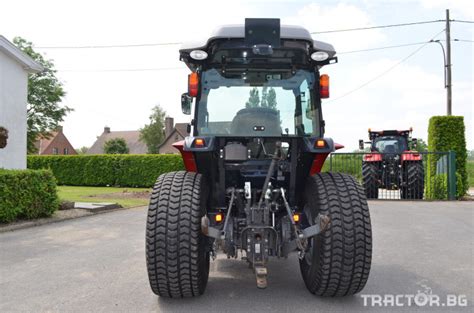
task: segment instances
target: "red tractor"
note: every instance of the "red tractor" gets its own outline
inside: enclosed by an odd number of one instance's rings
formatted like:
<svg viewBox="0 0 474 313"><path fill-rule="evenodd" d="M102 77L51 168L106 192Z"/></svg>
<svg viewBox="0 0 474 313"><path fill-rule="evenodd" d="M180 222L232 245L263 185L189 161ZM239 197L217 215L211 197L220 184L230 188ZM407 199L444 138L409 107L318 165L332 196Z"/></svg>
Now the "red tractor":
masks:
<svg viewBox="0 0 474 313"><path fill-rule="evenodd" d="M411 138L412 128L408 130L393 130L373 131L369 129L369 135L370 141L365 143L370 144L370 153L363 156L362 170L363 184L367 198L376 200L379 196L379 188L390 190L400 190L400 199L423 199L424 189L424 168L421 154L416 151L410 149L410 144L412 149L416 149L417 139ZM359 149L364 150L364 141L359 139Z"/></svg>

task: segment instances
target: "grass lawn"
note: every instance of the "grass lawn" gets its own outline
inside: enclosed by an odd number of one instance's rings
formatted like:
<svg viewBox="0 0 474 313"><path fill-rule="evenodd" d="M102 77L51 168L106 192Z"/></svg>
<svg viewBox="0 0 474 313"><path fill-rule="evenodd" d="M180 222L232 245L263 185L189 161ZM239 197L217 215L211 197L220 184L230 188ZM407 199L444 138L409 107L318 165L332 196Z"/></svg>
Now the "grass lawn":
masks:
<svg viewBox="0 0 474 313"><path fill-rule="evenodd" d="M467 163L468 182L468 183L470 187L474 187L474 160L468 160Z"/></svg>
<svg viewBox="0 0 474 313"><path fill-rule="evenodd" d="M89 202L98 203L102 202L117 203L125 207L129 207L147 205L149 200L149 195L150 189L146 188L131 188L109 187L99 187L77 186L58 186L58 194L60 199L63 200L77 202Z"/></svg>

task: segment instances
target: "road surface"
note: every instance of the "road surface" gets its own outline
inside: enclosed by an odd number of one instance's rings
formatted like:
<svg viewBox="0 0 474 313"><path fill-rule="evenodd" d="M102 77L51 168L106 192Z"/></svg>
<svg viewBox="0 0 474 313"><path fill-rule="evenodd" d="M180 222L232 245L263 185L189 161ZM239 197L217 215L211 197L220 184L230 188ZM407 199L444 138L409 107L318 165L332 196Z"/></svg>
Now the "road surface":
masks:
<svg viewBox="0 0 474 313"><path fill-rule="evenodd" d="M220 257L211 263L211 271L207 290L203 296L192 299L160 299L152 293L148 285L144 253L145 208L141 208L119 211L0 234L0 312L28 311L33 312L188 312L346 312L391 311L398 312L473 311L473 202L425 202L371 201L369 205L372 217L374 249L372 269L368 284L361 294L344 298L318 298L307 291L301 278L297 258L293 256L286 260L270 260L268 281L269 287L263 291L256 288L254 275L244 262ZM407 295L412 298L419 292L440 296L440 306L433 305L416 306L412 300L410 308L407 298L400 298L403 308L390 305L390 295ZM446 307L446 297L449 293L469 306ZM380 308L377 297L384 297L387 305Z"/></svg>

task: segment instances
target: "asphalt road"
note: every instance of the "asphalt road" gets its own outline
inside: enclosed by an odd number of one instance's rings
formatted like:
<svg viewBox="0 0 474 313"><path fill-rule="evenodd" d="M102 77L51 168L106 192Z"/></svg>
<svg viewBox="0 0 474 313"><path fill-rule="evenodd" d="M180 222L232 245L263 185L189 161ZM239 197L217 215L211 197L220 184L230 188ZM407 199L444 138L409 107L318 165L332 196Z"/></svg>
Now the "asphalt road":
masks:
<svg viewBox="0 0 474 313"><path fill-rule="evenodd" d="M220 258L211 263L211 272L207 290L203 296L192 299L162 299L155 296L149 289L145 266L144 250L145 208L141 208L114 212L0 234L0 312L22 311L39 312L50 311L85 312L188 312L192 311L219 312L270 312L341 312L392 311L399 312L466 311L473 312L473 202L417 202L373 201L370 205L373 229L374 251L372 269L367 287L358 295L344 298L319 298L309 293L303 285L296 256L283 260L271 260L269 266L269 288L259 291L255 286L254 275L243 261ZM412 298L412 306L408 306L410 296L416 295L418 291L440 296L440 306L416 306ZM388 301L386 295L410 295L399 300L403 307L385 306L369 306L379 295ZM460 296L462 304L467 300L467 306L446 307L446 294Z"/></svg>

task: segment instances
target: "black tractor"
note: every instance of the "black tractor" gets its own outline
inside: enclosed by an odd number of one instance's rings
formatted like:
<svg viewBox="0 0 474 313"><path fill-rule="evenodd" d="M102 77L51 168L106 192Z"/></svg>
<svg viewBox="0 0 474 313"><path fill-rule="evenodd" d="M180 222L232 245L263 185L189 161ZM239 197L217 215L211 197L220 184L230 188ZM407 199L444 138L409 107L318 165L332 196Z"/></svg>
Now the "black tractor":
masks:
<svg viewBox="0 0 474 313"><path fill-rule="evenodd" d="M341 146L324 136L321 99L329 97L329 77L319 73L323 66L337 62L332 45L314 40L306 29L294 26L280 26L279 19L246 19L245 25L222 26L206 41L200 44L184 45L180 51L180 58L192 72L188 77L188 92L181 97L183 113L193 115L189 129L190 135L174 145L181 152L186 170L161 175L154 186L149 205L146 233L146 258L151 290L159 296L176 298L198 296L204 292L208 281L210 260L221 250L228 258L240 258L249 264L255 273L257 288L267 288L267 264L270 257L285 258L292 252L297 253L303 280L312 293L322 296L342 296L355 294L363 289L369 276L372 247L370 218L364 190L352 176L336 173L319 173L328 154Z"/></svg>
<svg viewBox="0 0 474 313"><path fill-rule="evenodd" d="M390 190L400 190L400 199L423 199L424 189L424 171L422 155L416 151L417 142L417 138L411 138L412 128L408 130L393 130L373 131L369 129L369 137L370 141L365 143L370 144L370 153L364 155L362 166L363 183L367 198L376 200L379 196L379 188ZM359 149L364 150L364 141L359 139Z"/></svg>

